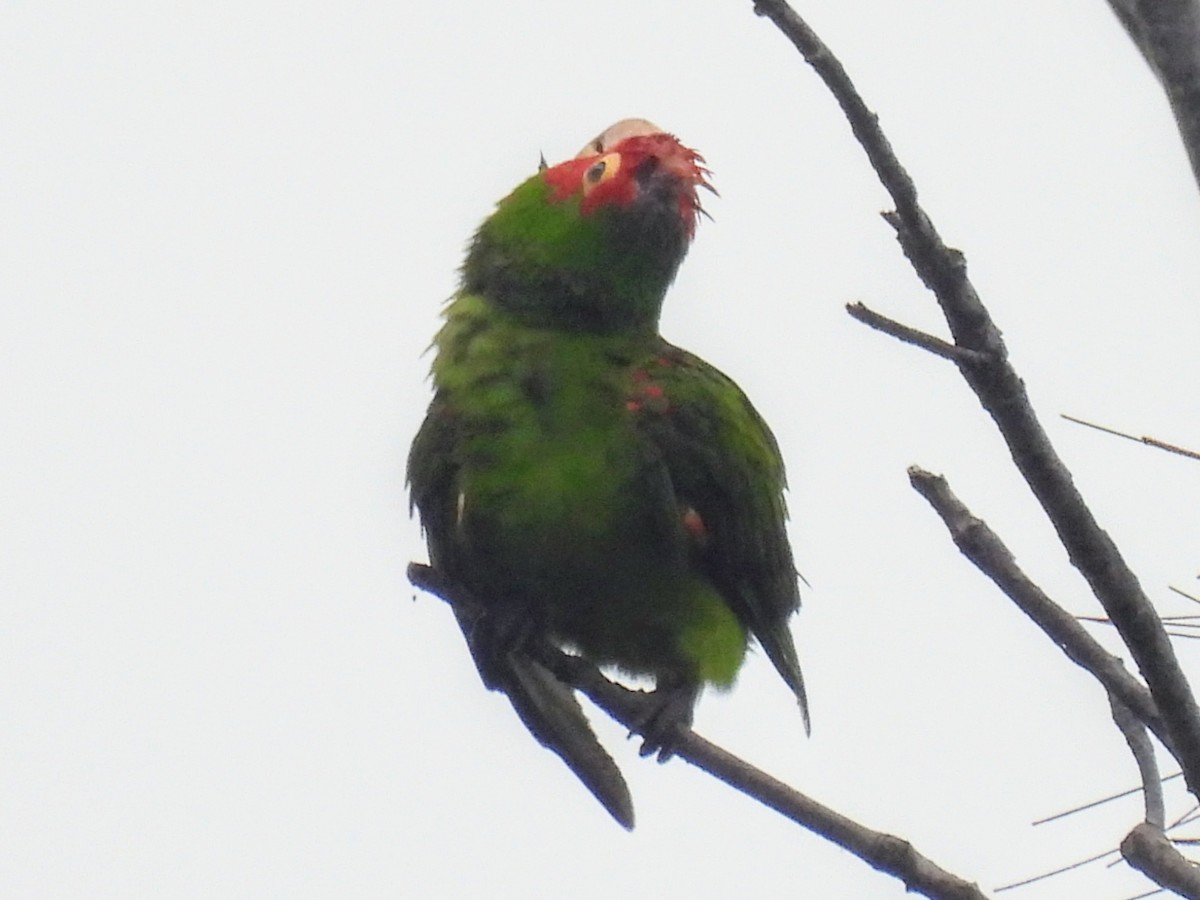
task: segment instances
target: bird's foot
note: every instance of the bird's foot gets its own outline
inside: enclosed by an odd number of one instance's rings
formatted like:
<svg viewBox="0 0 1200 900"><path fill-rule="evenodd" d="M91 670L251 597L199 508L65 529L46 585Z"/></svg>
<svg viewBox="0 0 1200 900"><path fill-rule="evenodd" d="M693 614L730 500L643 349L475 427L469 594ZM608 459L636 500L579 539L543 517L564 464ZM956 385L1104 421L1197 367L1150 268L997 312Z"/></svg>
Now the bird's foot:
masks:
<svg viewBox="0 0 1200 900"><path fill-rule="evenodd" d="M693 720L694 707L700 692L700 685L691 680L660 678L655 691L646 696L648 708L636 731L644 738L639 754L644 757L655 755L660 763L664 763L672 757L683 733L689 730Z"/></svg>

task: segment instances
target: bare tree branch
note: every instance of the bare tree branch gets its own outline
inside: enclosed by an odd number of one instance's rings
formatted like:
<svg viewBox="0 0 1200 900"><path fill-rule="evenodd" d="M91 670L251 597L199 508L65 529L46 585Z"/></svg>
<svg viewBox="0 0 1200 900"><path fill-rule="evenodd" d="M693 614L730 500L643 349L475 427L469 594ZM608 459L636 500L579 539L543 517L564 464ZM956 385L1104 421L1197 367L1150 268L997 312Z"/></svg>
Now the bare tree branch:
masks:
<svg viewBox="0 0 1200 900"><path fill-rule="evenodd" d="M1165 828L1165 805L1160 774L1153 746L1143 722L1137 717L1114 695L1110 693L1109 697L1113 720L1124 736L1137 765L1141 779L1145 811L1145 822L1160 829Z"/></svg>
<svg viewBox="0 0 1200 900"><path fill-rule="evenodd" d="M1200 868L1181 855L1160 829L1148 823L1140 823L1121 841L1121 854L1129 864L1163 887L1191 900L1200 900Z"/></svg>
<svg viewBox="0 0 1200 900"><path fill-rule="evenodd" d="M960 371L998 427L1017 466L1052 523L1074 566L1081 572L1132 653L1172 737L1171 744L1185 774L1189 789L1200 797L1200 713L1166 630L1114 543L1094 519L1033 411L1021 380L1009 362L1002 336L968 279L962 253L947 247L918 203L915 187L879 127L877 117L868 109L839 62L805 22L782 0L755 0L755 11L768 17L793 43L835 96L879 178L897 206L895 211L885 215L913 267L938 300L956 345L987 358L984 364L957 362Z"/></svg>
<svg viewBox="0 0 1200 900"><path fill-rule="evenodd" d="M1126 670L1120 659L1108 652L1068 613L1055 603L1020 569L1010 551L985 522L975 516L952 492L945 478L914 466L908 469L910 483L930 504L943 520L953 540L963 554L1004 592L1074 662L1092 674L1110 694L1132 710L1169 748L1170 737L1148 690Z"/></svg>
<svg viewBox="0 0 1200 900"><path fill-rule="evenodd" d="M889 318L869 308L860 302L847 304L846 310L852 317L874 329L921 348L949 360L969 364L976 364L983 361L982 357L968 349L959 347L940 338L926 333Z"/></svg>
<svg viewBox="0 0 1200 900"><path fill-rule="evenodd" d="M937 900L986 900L986 896L974 885L950 873L922 855L906 840L867 828L799 792L688 729L680 729L671 745L674 754L804 827L850 851L875 868L902 880L907 889ZM562 683L581 692L632 733L641 734L647 718L649 694L623 687L608 680L595 665L580 657L566 653L544 641L531 641L524 650L513 652L545 668ZM430 566L414 563L409 566L410 582L445 601L461 617L472 618L476 613L473 598L464 598L468 608L464 615L457 612L460 599L452 585Z"/></svg>
<svg viewBox="0 0 1200 900"><path fill-rule="evenodd" d="M1196 180L1200 185L1200 4L1195 0L1108 0L1110 6L1164 89L1172 110Z"/></svg>
<svg viewBox="0 0 1200 900"><path fill-rule="evenodd" d="M985 896L978 887L946 871L918 852L909 841L892 835L871 830L772 779L721 748L694 735L688 754L680 753L685 759L739 790L747 793L801 825L850 851L877 869L903 881L907 891L948 900L983 900ZM749 790L760 786L765 790L762 794Z"/></svg>

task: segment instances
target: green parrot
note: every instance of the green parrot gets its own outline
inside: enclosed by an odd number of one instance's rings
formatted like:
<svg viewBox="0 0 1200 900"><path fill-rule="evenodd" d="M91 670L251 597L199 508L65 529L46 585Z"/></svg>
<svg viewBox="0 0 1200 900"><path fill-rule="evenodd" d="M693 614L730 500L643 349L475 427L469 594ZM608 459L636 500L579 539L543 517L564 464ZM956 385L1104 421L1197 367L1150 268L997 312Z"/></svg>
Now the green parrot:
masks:
<svg viewBox="0 0 1200 900"><path fill-rule="evenodd" d="M667 342L657 330L664 297L691 242L701 209L697 188L711 189L701 156L647 121L632 118L613 125L567 162L541 169L500 202L475 235L434 343L434 397L407 459L411 499L423 524L434 572L472 598L477 615L456 610L485 684L505 692L533 734L563 757L623 825L632 827L632 808L618 771L596 741L571 691L520 649L533 636L570 649L599 665L655 679L659 713L646 723L644 751L669 756L672 729L689 722L702 686L731 687L754 637L796 697L808 729L805 689L788 621L799 606L797 576L785 530L784 465L771 431L736 384L704 360Z"/></svg>

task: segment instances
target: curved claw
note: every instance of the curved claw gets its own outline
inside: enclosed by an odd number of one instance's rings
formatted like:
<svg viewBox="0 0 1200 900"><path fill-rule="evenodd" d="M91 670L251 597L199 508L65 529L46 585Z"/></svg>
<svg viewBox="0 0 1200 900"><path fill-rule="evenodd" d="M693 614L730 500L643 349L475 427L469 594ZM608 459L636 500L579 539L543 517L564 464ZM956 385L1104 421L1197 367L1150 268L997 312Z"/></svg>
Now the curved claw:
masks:
<svg viewBox="0 0 1200 900"><path fill-rule="evenodd" d="M644 740L638 754L644 757L656 755L659 763L664 763L672 757L682 733L691 729L695 705L701 690L699 683L692 679L662 677L655 690L647 699L652 706L637 729Z"/></svg>

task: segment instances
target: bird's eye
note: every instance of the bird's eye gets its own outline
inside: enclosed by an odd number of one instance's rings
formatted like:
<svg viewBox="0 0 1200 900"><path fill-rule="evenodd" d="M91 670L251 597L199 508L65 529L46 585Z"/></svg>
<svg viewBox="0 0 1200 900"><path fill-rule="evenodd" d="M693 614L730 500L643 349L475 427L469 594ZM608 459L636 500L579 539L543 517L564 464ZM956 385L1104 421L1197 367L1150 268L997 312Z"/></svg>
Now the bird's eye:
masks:
<svg viewBox="0 0 1200 900"><path fill-rule="evenodd" d="M621 155L616 153L610 153L593 162L584 172L582 179L583 192L585 196L596 187L615 176L621 167Z"/></svg>

